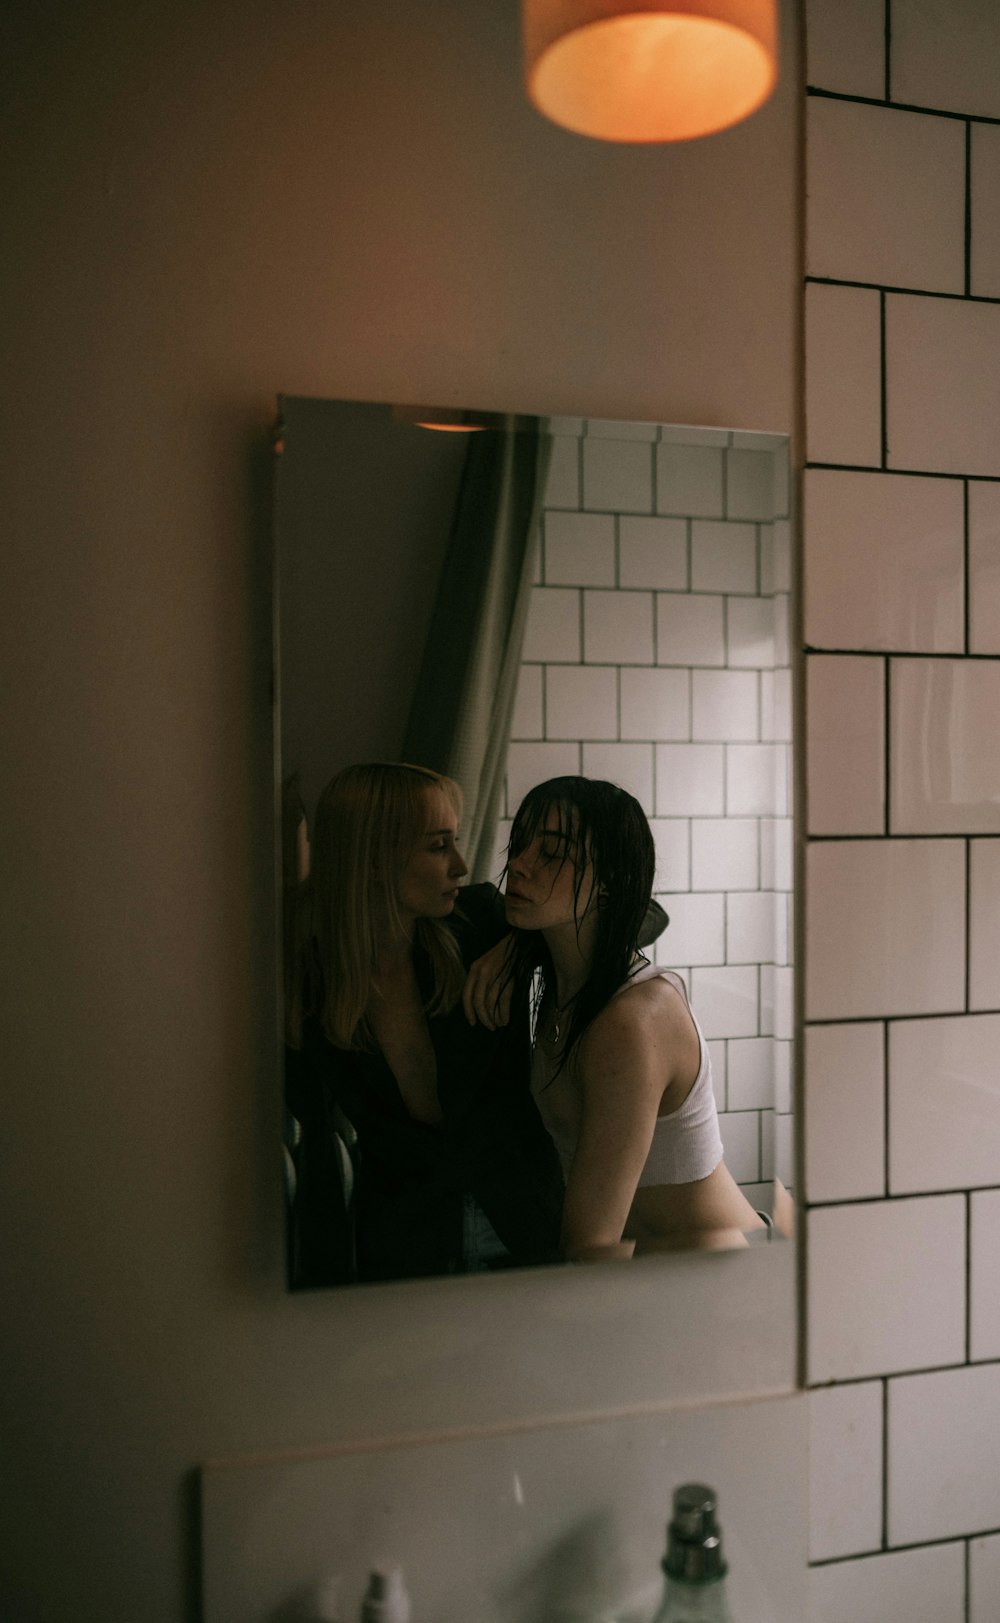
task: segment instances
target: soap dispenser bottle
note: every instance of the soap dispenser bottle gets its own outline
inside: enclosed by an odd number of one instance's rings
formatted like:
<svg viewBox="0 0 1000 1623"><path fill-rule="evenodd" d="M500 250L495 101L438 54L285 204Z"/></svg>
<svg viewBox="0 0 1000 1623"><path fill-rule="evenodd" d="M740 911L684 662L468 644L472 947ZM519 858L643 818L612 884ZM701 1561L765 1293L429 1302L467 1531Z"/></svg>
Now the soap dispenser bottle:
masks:
<svg viewBox="0 0 1000 1623"><path fill-rule="evenodd" d="M373 1569L370 1573L367 1588L361 1607L361 1623L409 1623L410 1611L410 1599L404 1584L401 1570L393 1565Z"/></svg>
<svg viewBox="0 0 1000 1623"><path fill-rule="evenodd" d="M732 1623L726 1596L726 1564L722 1553L721 1536L716 1514L716 1496L714 1490L702 1484L690 1483L676 1488L673 1499L673 1514L668 1529L667 1551L661 1564L666 1577L663 1598L653 1623Z"/></svg>

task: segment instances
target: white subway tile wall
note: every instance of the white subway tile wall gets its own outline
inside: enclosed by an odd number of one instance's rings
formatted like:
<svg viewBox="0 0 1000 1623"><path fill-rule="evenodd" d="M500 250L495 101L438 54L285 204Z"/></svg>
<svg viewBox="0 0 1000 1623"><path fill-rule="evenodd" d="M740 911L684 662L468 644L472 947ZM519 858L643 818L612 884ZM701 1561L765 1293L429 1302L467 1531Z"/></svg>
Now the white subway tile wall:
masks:
<svg viewBox="0 0 1000 1623"><path fill-rule="evenodd" d="M758 539L755 525L722 521L693 520L691 527L691 577L693 590L707 592L756 593L758 578Z"/></svg>
<svg viewBox="0 0 1000 1623"><path fill-rule="evenodd" d="M1000 1616L1000 1534L969 1540L969 1623L995 1623L996 1618Z"/></svg>
<svg viewBox="0 0 1000 1623"><path fill-rule="evenodd" d="M806 288L807 420L807 455L810 461L876 467L881 460L880 298L876 290L815 282Z"/></svg>
<svg viewBox="0 0 1000 1623"><path fill-rule="evenodd" d="M723 666L726 660L725 599L717 595L689 595L657 593L655 606L656 618L657 663L661 665L698 666Z"/></svg>
<svg viewBox="0 0 1000 1623"><path fill-rule="evenodd" d="M614 522L611 514L580 512L546 511L543 527L543 567L545 584L550 586L568 584L579 585L615 586L615 543Z"/></svg>
<svg viewBox="0 0 1000 1623"><path fill-rule="evenodd" d="M806 661L806 716L810 743L807 778L808 830L813 835L882 834L885 830L885 733L884 698L886 679L885 661L880 658L813 654Z"/></svg>
<svg viewBox="0 0 1000 1623"><path fill-rule="evenodd" d="M992 1188L974 1192L970 1198L970 1295L971 1301L970 1324L970 1358L975 1361L1000 1359L1000 1293L997 1289L997 1281L1000 1277L1000 1189Z"/></svg>
<svg viewBox="0 0 1000 1623"><path fill-rule="evenodd" d="M994 430L1000 413L1000 304L976 300L887 295L885 336L887 396L886 419L888 467L958 475L994 477L1000 475L1000 440Z"/></svg>
<svg viewBox="0 0 1000 1623"><path fill-rule="evenodd" d="M960 1362L965 1356L966 1333L965 1290L966 1200L957 1194L810 1208L807 1225L810 1274L808 1301L808 1375L813 1382L843 1380L916 1368L928 1368Z"/></svg>
<svg viewBox="0 0 1000 1623"><path fill-rule="evenodd" d="M852 840L811 841L807 854L806 939L806 1018L817 1020L957 1012L965 1007L966 961L965 844L952 840Z"/></svg>
<svg viewBox="0 0 1000 1623"><path fill-rule="evenodd" d="M965 1551L962 1542L951 1543L831 1563L812 1568L809 1592L811 1623L879 1623L905 1619L907 1623L965 1623Z"/></svg>
<svg viewBox="0 0 1000 1623"><path fill-rule="evenodd" d="M689 525L686 519L633 516L624 513L619 519L619 585L623 588L659 588L672 591L686 591L689 585Z"/></svg>
<svg viewBox="0 0 1000 1623"><path fill-rule="evenodd" d="M778 892L790 892L792 888L793 856L793 828L791 817L772 819L761 818L761 874L763 887Z"/></svg>
<svg viewBox="0 0 1000 1623"><path fill-rule="evenodd" d="M787 456L784 450L778 453L761 449L762 437L734 436L734 448L727 454L725 466L726 484L726 510L729 520L770 521L777 513L787 513Z"/></svg>
<svg viewBox="0 0 1000 1623"><path fill-rule="evenodd" d="M501 868L512 815L525 790L550 776L577 772L618 782L636 796L650 817L657 851L656 891L672 921L655 948L655 960L686 975L700 1022L711 1045L727 1160L738 1181L754 1193L776 1172L789 1187L794 1183L790 1081L791 699L788 598L791 583L787 441L781 436L587 420L555 423L542 520L542 568L530 607L495 862Z"/></svg>
<svg viewBox="0 0 1000 1623"><path fill-rule="evenodd" d="M889 1079L887 1108L892 1125L889 1166L889 1191L893 1194L994 1185L1000 1165L1000 1013L919 1020L893 1021L889 1028Z"/></svg>
<svg viewBox="0 0 1000 1623"><path fill-rule="evenodd" d="M959 122L855 102L810 98L807 139L810 179L806 269L810 275L889 286L962 292L964 277L964 128Z"/></svg>
<svg viewBox="0 0 1000 1623"><path fill-rule="evenodd" d="M1000 1140L1000 800L996 719L1000 705L1000 98L1000 7L961 0L808 0L806 419L803 515L807 837L804 1123L808 1298L806 1377L813 1385L812 1618L993 1620L1000 1614Z"/></svg>
<svg viewBox="0 0 1000 1623"><path fill-rule="evenodd" d="M511 722L511 738L518 740L537 740L543 737L543 704L542 667L535 665L521 665Z"/></svg>
<svg viewBox="0 0 1000 1623"><path fill-rule="evenodd" d="M968 488L969 571L969 652L975 654L1000 654L1000 483L969 481Z"/></svg>
<svg viewBox="0 0 1000 1623"><path fill-rule="evenodd" d="M584 642L584 661L592 663L608 661L623 664L652 664L654 660L653 644L654 608L652 595L644 592L616 590L593 590L583 592Z"/></svg>
<svg viewBox="0 0 1000 1623"><path fill-rule="evenodd" d="M898 102L1000 119L1000 87L995 68L1000 55L1000 10L979 0L892 0L891 98Z"/></svg>
<svg viewBox="0 0 1000 1623"><path fill-rule="evenodd" d="M621 739L637 739L688 740L691 735L691 673L686 670L630 668L620 669L621 714L620 712Z"/></svg>
<svg viewBox="0 0 1000 1623"><path fill-rule="evenodd" d="M809 1399L810 1554L814 1560L832 1559L880 1549L882 1540L883 1504L883 1444L884 1396L882 1382L864 1382L813 1390Z"/></svg>
<svg viewBox="0 0 1000 1623"><path fill-rule="evenodd" d="M1000 827L1000 751L997 747L997 719L1000 714L1000 660L898 659L891 666L891 833L989 833Z"/></svg>
<svg viewBox="0 0 1000 1623"><path fill-rule="evenodd" d="M773 601L768 597L740 598L732 597L727 606L727 617L729 662L733 667L765 670L773 673L776 661L776 627Z"/></svg>
<svg viewBox="0 0 1000 1623"><path fill-rule="evenodd" d="M969 1008L976 1011L1000 1008L1000 841L984 839L970 840Z"/></svg>
<svg viewBox="0 0 1000 1623"><path fill-rule="evenodd" d="M858 651L962 652L963 646L963 492L955 480L811 467L804 478L804 602L806 643L813 648Z"/></svg>
<svg viewBox="0 0 1000 1623"><path fill-rule="evenodd" d="M973 123L971 134L971 178L973 231L971 241L970 291L976 296L1000 297L1000 126Z"/></svg>
<svg viewBox="0 0 1000 1623"><path fill-rule="evenodd" d="M621 438L612 439L588 437L583 443L583 499L585 508L634 513L651 513L653 508L653 488L652 484L653 450L650 444Z"/></svg>
<svg viewBox="0 0 1000 1623"><path fill-rule="evenodd" d="M994 1362L942 1369L888 1382L887 1437L887 1545L916 1544L968 1534L991 1532L1000 1526L1000 1475L995 1468L1000 1451L1000 1363Z"/></svg>
<svg viewBox="0 0 1000 1623"><path fill-rule="evenodd" d="M884 57L885 16L882 0L840 0L835 7L826 0L808 0L806 11L807 83L846 95L880 98L884 95L885 74Z"/></svg>
<svg viewBox="0 0 1000 1623"><path fill-rule="evenodd" d="M678 444L661 438L655 452L656 508L658 513L702 517L723 517L725 512L724 481L724 451L721 446Z"/></svg>
<svg viewBox="0 0 1000 1623"><path fill-rule="evenodd" d="M808 1027L805 1034L805 1089L804 1112L805 1146L805 1195L813 1203L857 1200L886 1194L885 1145L885 1028L883 1022L856 1022Z"/></svg>

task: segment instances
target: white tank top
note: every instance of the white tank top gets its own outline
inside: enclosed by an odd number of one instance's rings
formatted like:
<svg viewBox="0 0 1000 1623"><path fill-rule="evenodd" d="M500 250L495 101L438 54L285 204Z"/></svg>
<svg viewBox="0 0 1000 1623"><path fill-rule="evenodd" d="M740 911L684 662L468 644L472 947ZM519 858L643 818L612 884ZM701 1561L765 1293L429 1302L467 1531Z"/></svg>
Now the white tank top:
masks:
<svg viewBox="0 0 1000 1623"><path fill-rule="evenodd" d="M630 977L627 986L657 977L664 978L679 991L691 1016L699 1041L700 1063L698 1074L683 1104L671 1114L657 1117L651 1144L637 1187L694 1182L707 1177L723 1159L723 1146L718 1124L709 1048L689 1002L683 979L673 971L651 964L643 966Z"/></svg>
<svg viewBox="0 0 1000 1623"><path fill-rule="evenodd" d="M688 1000L684 981L674 972L652 964L642 964L618 991L652 978L664 978L679 991L692 1018L699 1041L700 1064L698 1074L683 1104L674 1112L656 1119L652 1141L637 1187L694 1182L707 1177L723 1158L723 1147L718 1124L708 1046ZM568 1176L575 1153L579 1127L580 1102L577 1088L558 1087L558 1082L534 1092L536 1104L559 1154L564 1176Z"/></svg>

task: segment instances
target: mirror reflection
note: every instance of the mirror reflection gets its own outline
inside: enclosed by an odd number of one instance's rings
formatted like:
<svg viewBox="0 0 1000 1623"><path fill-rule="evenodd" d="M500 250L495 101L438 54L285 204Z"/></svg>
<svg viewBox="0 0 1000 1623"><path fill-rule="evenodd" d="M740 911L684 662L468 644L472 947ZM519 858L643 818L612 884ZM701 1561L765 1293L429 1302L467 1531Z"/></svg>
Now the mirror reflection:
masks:
<svg viewBox="0 0 1000 1623"><path fill-rule="evenodd" d="M790 1163L789 1071L791 1030L787 497L787 451L783 439L641 424L483 415L453 412L283 399L276 509L289 1284L299 1287L494 1270L560 1261L599 1262L683 1247L758 1244L788 1226Z"/></svg>

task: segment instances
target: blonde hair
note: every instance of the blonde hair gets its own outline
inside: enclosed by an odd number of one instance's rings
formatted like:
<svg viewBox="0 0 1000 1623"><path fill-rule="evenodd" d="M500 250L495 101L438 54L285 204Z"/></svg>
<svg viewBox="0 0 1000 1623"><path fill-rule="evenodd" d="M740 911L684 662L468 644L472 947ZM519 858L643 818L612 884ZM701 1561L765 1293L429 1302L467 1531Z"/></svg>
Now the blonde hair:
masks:
<svg viewBox="0 0 1000 1623"><path fill-rule="evenodd" d="M318 961L321 1014L325 1033L337 1047L372 1051L377 1047L366 1016L380 947L385 937L403 930L397 889L403 868L427 827L427 792L437 789L443 793L458 818L462 812L462 794L457 783L428 769L403 763L366 763L344 769L325 787L317 807L312 846L313 929ZM465 976L455 936L442 919L416 919L415 942L429 954L434 980L427 1013L447 1012L457 1002Z"/></svg>

